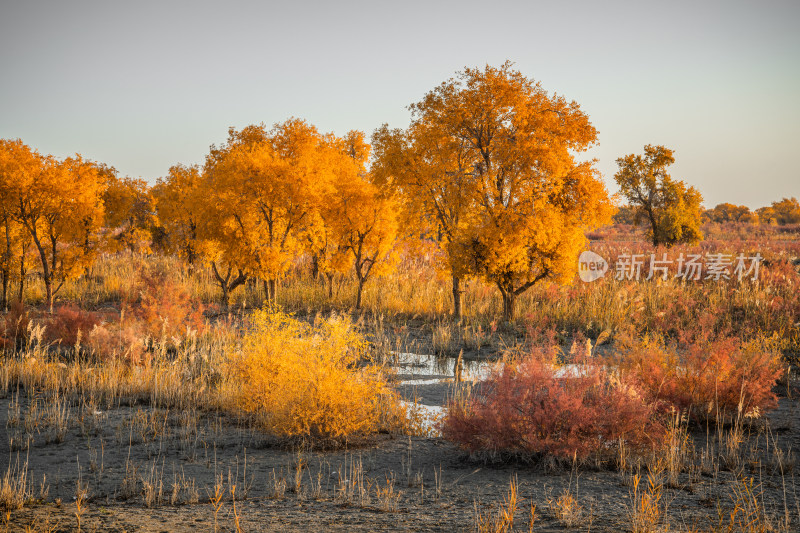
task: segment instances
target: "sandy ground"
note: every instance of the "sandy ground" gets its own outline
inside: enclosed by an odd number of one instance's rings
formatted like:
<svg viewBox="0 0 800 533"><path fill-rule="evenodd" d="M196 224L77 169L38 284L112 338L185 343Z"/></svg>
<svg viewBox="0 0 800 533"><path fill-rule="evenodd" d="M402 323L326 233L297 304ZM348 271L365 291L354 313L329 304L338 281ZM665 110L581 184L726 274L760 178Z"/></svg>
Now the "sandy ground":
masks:
<svg viewBox="0 0 800 533"><path fill-rule="evenodd" d="M23 427L6 424L18 400L21 413L30 412L32 400L23 392L0 399L0 474L27 463L28 481L39 498L43 479L48 488L44 497L9 515L1 526L10 531L75 531L79 517L82 531L236 531L237 522L242 531L474 531L476 512L495 512L506 496L510 480L515 477L519 484L519 501L514 530L528 531L531 504L536 505L534 531L629 531L631 527L631 474L599 469L546 468L542 465L486 464L468 457L451 444L438 438L381 435L369 445L333 451L313 450L293 451L228 417L212 412L170 412L143 406L71 406L69 429L60 443L48 431L34 432L29 442ZM683 473L673 488L665 488L661 498L674 529L692 525L705 527L718 523L718 509L730 508L743 486L735 480L753 477L753 490L761 507L776 525L789 514L791 530L800 531L800 504L795 479L793 450L800 449L800 413L797 400L782 397L779 408L769 416L769 432L762 423L755 426L740 447L741 468L738 474L722 467ZM451 393L449 383L418 384L397 385L405 396L431 406L439 405ZM568 514L557 502L566 492L574 497L581 510ZM447 377L443 374L400 374L405 382ZM700 430L693 435L698 450L704 449L713 438ZM782 471L777 465L773 439L786 451ZM212 500L217 484L224 495L216 514ZM76 500L79 488L87 497L79 512ZM230 490L235 485L235 512Z"/></svg>

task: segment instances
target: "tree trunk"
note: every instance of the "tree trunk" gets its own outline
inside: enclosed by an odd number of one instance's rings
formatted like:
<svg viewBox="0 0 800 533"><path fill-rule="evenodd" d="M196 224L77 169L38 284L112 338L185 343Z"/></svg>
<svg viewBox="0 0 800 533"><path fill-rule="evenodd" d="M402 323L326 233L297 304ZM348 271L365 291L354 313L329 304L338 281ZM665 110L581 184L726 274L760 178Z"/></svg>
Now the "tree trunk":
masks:
<svg viewBox="0 0 800 533"><path fill-rule="evenodd" d="M5 311L7 307L8 295L7 296L8 291L9 281L9 272L7 268L4 268L2 274L2 299L0 307Z"/></svg>
<svg viewBox="0 0 800 533"><path fill-rule="evenodd" d="M227 283L221 283L220 285L222 290L221 301L224 310L227 310L229 307L229 293Z"/></svg>
<svg viewBox="0 0 800 533"><path fill-rule="evenodd" d="M194 270L196 259L194 250L192 246L187 246L186 250L187 256L187 260L189 268L189 272L193 272Z"/></svg>
<svg viewBox="0 0 800 533"><path fill-rule="evenodd" d="M317 255L313 255L312 258L312 269L311 271L312 279L316 281L318 279L319 275L319 261Z"/></svg>
<svg viewBox="0 0 800 533"><path fill-rule="evenodd" d="M460 322L462 315L462 300L461 296L463 291L461 288L461 278L453 274L452 279L452 290L454 306L453 309L453 317L456 322Z"/></svg>
<svg viewBox="0 0 800 533"><path fill-rule="evenodd" d="M227 310L229 306L229 287L228 282L230 278L231 274L231 267L229 266L225 277L221 276L215 262L212 261L211 265L212 267L212 271L222 292L221 299L221 303L224 310Z"/></svg>
<svg viewBox="0 0 800 533"><path fill-rule="evenodd" d="M328 283L328 298L331 299L333 298L333 287L332 287L334 275L333 273L326 273L326 275Z"/></svg>
<svg viewBox="0 0 800 533"><path fill-rule="evenodd" d="M27 273L25 268L24 253L20 260L20 276L18 290L18 300L21 304L24 303L23 296L24 298L24 286L25 278Z"/></svg>
<svg viewBox="0 0 800 533"><path fill-rule="evenodd" d="M652 238L652 242L654 247L658 247L659 243L658 231L657 224L654 212L651 207L647 209L648 217L649 221L651 225Z"/></svg>
<svg viewBox="0 0 800 533"><path fill-rule="evenodd" d="M277 286L277 282L274 278L269 280L264 280L263 284L267 302L271 304L276 304Z"/></svg>
<svg viewBox="0 0 800 533"><path fill-rule="evenodd" d="M360 278L358 280L357 294L355 310L359 310L361 309L362 297L364 282L365 281Z"/></svg>
<svg viewBox="0 0 800 533"><path fill-rule="evenodd" d="M2 276L2 306L3 310L7 310L8 296L8 288L10 283L11 265L11 258L12 254L10 232L8 219L7 218L5 223L6 245L6 250L4 254L4 258Z"/></svg>
<svg viewBox="0 0 800 533"><path fill-rule="evenodd" d="M515 302L516 296L513 290L506 291L501 289L501 293L503 301L503 318L505 322L509 322L514 319L515 307Z"/></svg>
<svg viewBox="0 0 800 533"><path fill-rule="evenodd" d="M51 315L53 312L53 308L54 298L52 285L52 281L49 276L44 279L45 283L46 295L46 300L48 304L49 312Z"/></svg>
<svg viewBox="0 0 800 533"><path fill-rule="evenodd" d="M51 270L46 251L43 244L38 237L37 232L33 228L29 227L33 240L39 254L42 265L42 274L45 285L46 293L46 298L51 314L52 314L53 301L52 282L53 270ZM53 261L53 265L56 265L56 261L54 256ZM56 251L55 247L53 247L54 255Z"/></svg>

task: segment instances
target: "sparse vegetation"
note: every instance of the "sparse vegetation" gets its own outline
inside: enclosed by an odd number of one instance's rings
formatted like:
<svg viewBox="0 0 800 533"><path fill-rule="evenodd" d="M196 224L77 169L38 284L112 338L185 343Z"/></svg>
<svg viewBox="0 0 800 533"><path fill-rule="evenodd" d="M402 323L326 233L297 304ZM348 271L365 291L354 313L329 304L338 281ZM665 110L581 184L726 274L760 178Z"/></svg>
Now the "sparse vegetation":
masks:
<svg viewBox="0 0 800 533"><path fill-rule="evenodd" d="M155 187L78 156L59 160L11 140L0 144L0 269L2 288L0 331L0 397L9 465L0 481L0 506L8 530L13 516L57 518L80 530L102 530L104 509L126 501L156 514L165 508L202 515L213 530L249 530L253 509L335 508L342 513L364 510L400 525L409 508L445 516L436 528L507 532L537 524L592 529L597 518L608 528L635 531L793 531L800 523L800 510L793 477L800 329L798 206L793 197L756 211L726 203L706 212L702 229L699 192L665 174L673 153L657 146L621 159L618 179L629 202L608 227L613 205L592 165L576 158L596 141L596 131L578 106L548 92L507 65L465 70L415 103L409 130L376 130L370 147L363 133L325 134L301 119L231 130L224 146L212 146L204 166L175 165ZM574 259L587 242L609 265L638 257L636 277L614 269L589 284L576 282ZM577 491L581 475L604 487L617 506L607 519L591 491ZM717 261L729 270L692 278L681 271L690 257ZM757 270L744 271L735 261L758 257ZM548 473L572 470L568 484Z"/></svg>

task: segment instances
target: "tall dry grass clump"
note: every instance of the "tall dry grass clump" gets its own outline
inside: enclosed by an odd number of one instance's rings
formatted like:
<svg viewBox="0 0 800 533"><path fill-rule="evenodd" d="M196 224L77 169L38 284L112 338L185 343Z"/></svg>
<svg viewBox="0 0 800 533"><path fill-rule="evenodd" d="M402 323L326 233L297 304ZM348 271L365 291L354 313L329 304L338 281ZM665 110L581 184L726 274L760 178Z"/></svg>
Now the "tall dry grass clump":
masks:
<svg viewBox="0 0 800 533"><path fill-rule="evenodd" d="M349 320L335 315L311 325L280 312L257 311L252 316L250 329L243 339L241 350L231 356L225 395L242 411L253 416L257 424L266 431L281 436L310 438L321 441L342 442L362 438L402 419L402 411L396 393L389 388L383 369L368 362L365 339L356 332Z"/></svg>

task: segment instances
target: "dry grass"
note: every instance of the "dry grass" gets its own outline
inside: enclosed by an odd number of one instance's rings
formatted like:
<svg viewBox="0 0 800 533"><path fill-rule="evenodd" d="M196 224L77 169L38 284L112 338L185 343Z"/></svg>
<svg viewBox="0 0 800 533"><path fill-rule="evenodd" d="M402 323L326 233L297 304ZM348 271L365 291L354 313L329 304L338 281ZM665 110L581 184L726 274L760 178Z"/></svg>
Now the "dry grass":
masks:
<svg viewBox="0 0 800 533"><path fill-rule="evenodd" d="M215 306L216 285L203 267L190 273L179 260L159 256L109 255L96 262L89 277L67 282L61 294L66 301L79 302L84 311L61 312L59 327L88 323L87 308L101 321L85 335L81 328L70 345L54 343L51 319L33 308L10 314L1 322L0 397L10 397L7 428L12 450L29 449L37 438L56 443L79 434L88 440L104 422L98 412L123 406L134 406L117 433L117 444L140 443L155 454L165 441L173 438L182 456L194 460L199 438L198 419L212 412L223 413L254 431L347 444L385 428L430 436L437 431L419 408L406 418L388 387L382 362L394 351L417 342L409 332L416 328L428 334L434 351L445 353L505 346L501 334L521 342L531 324L552 330L562 341L579 333L606 339L616 348L625 334L640 340L645 333L669 346L702 323L711 343L736 338L745 364L753 361L754 345L772 337L769 366L779 352L800 348L800 298L796 289L800 276L788 258L800 252L793 240L771 244L746 240L704 243L704 249L748 252L758 249L768 258L759 284L654 282L634 283L607 278L591 284L536 286L519 298L520 319L511 325L494 322L501 304L495 289L473 279L464 286L465 320L456 325L448 318L451 304L447 278L438 274L434 259L405 254L400 269L366 288L363 313L349 320L356 283L347 276L340 279L331 298L323 284L310 278L307 261L300 257L278 291L278 304L314 322L310 324L283 314L259 313L248 319L249 310L264 303L261 284L247 283L231 297L235 312L223 316ZM711 531L791 531L800 519L787 511L779 518L761 499L760 468L787 479L795 459L770 436L757 457L752 448L752 417L763 414L762 404L744 396L740 385L725 390L702 375L694 403L712 404L707 445L696 449L686 415L671 413L665 437L654 453L634 457L626 438L617 439L618 466L632 485L629 514L634 531L656 531L669 529L668 488L694 489L701 474L714 480L736 474L730 496L713 499L716 515ZM394 472L369 479L359 458L352 457L332 476L321 468L313 474L303 457L259 480L272 498L331 498L338 503L396 512L404 498L425 494L422 472L411 469L410 454L396 480ZM163 462L128 463L115 495L151 506L198 503L203 488L181 473L164 483ZM159 319L158 286L142 299L142 272L166 272L176 292L208 306L206 324L171 329L172 321ZM218 475L207 496L216 517L228 513L234 529L240 528L241 500L247 496L247 485ZM487 512L476 505L475 524L478 531L511 531L520 500L514 480L500 507ZM0 509L17 509L34 497L25 466L7 469L0 485ZM549 513L564 526L585 525L589 513L569 489L548 502ZM631 245L609 240L592 248L611 260ZM90 469L96 479L103 475L102 443L89 451ZM43 300L39 283L27 283L26 301L34 304ZM469 388L456 388L452 404L463 407L471 402ZM76 493L78 526L86 508L80 485ZM705 344L713 356L737 353L719 344ZM441 469L428 493L442 497ZM358 330L373 332L371 350ZM536 519L536 506L530 501L530 528ZM693 249L678 247L669 254L690 253ZM147 312L135 310L138 300Z"/></svg>
<svg viewBox="0 0 800 533"><path fill-rule="evenodd" d="M633 476L631 493L630 518L632 533L650 533L669 529L664 523L665 510L662 501L662 485L656 474L648 473L647 480L647 487L640 487L642 478L640 472Z"/></svg>
<svg viewBox="0 0 800 533"><path fill-rule="evenodd" d="M509 484L509 489L505 495L496 512L489 511L483 512L480 510L478 502L475 502L475 522L476 530L480 533L508 533L513 532L515 516L519 504L518 483L517 478L513 476ZM535 508L531 506L531 525L534 519Z"/></svg>
<svg viewBox="0 0 800 533"><path fill-rule="evenodd" d="M716 329L731 329L734 334L749 337L759 332L767 334L776 333L792 348L800 348L800 331L796 326L799 301L795 288L800 277L790 258L800 256L800 246L791 239L779 240L776 235L748 235L741 239L727 239L721 234L697 247L678 246L668 251L669 258L674 260L681 254L716 252L752 254L758 250L765 259L758 283L654 281L636 283L615 280L612 272L600 281L562 286L539 284L519 297L518 307L522 324L529 313L535 313L536 321L549 323L559 330L588 332L593 337L604 331L612 333L633 328L637 333L656 332L673 335L695 322L703 315L713 317ZM437 271L436 250L428 250L423 256L405 250L400 266L378 283L368 285L364 294L364 309L374 316L382 316L393 323L412 317L422 317L435 326L436 346L444 346L457 337L447 323L452 303L447 278ZM62 290L62 297L90 308L122 301L141 289L141 271L166 272L171 281L194 299L212 305L218 300L217 288L210 271L201 267L190 272L176 257L121 255L104 255L92 268L92 276L67 282ZM336 310L350 311L356 288L355 279L344 275L334 296L329 297L325 284L311 276L310 259L300 256L280 284L277 303L285 309L305 313ZM466 283L464 295L465 326L457 335L467 347L481 346L491 334L491 325L499 313L500 299L495 288L473 279ZM606 240L591 243L591 248L612 262L622 253L655 253L641 235L631 234L624 241ZM236 308L261 306L265 300L261 283L249 282L232 295L232 303ZM25 302L36 303L42 300L41 287L36 283L29 283Z"/></svg>
<svg viewBox="0 0 800 533"><path fill-rule="evenodd" d="M573 528L583 524L587 519L587 514L584 508L579 502L575 494L569 489L565 489L560 495L553 499L548 500L547 504L550 511L553 515L560 523L569 528Z"/></svg>
<svg viewBox="0 0 800 533"><path fill-rule="evenodd" d="M32 492L27 479L28 471L28 462L26 461L21 467L18 463L14 465L9 464L8 468L0 481L0 511L5 512L21 509L30 497Z"/></svg>
<svg viewBox="0 0 800 533"><path fill-rule="evenodd" d="M368 363L367 345L346 319L333 317L311 326L282 314L259 313L245 324L218 324L167 352L157 343L146 364L136 364L122 354L104 358L78 356L65 359L49 349L34 324L25 350L0 357L0 373L6 386L3 395L11 394L8 417L9 438L12 449L26 449L38 434L44 434L46 442L60 442L76 426L85 437L98 431L98 413L124 405L140 405L117 436L118 442L155 443L174 430L169 423L171 412L182 421L177 431L181 448L189 455L196 446L198 409L242 416L251 426L275 435L308 438L322 442L356 442L383 428L399 430L407 426L403 409L385 379L385 369ZM162 482L150 477L144 480L145 500L154 505L166 498Z"/></svg>

